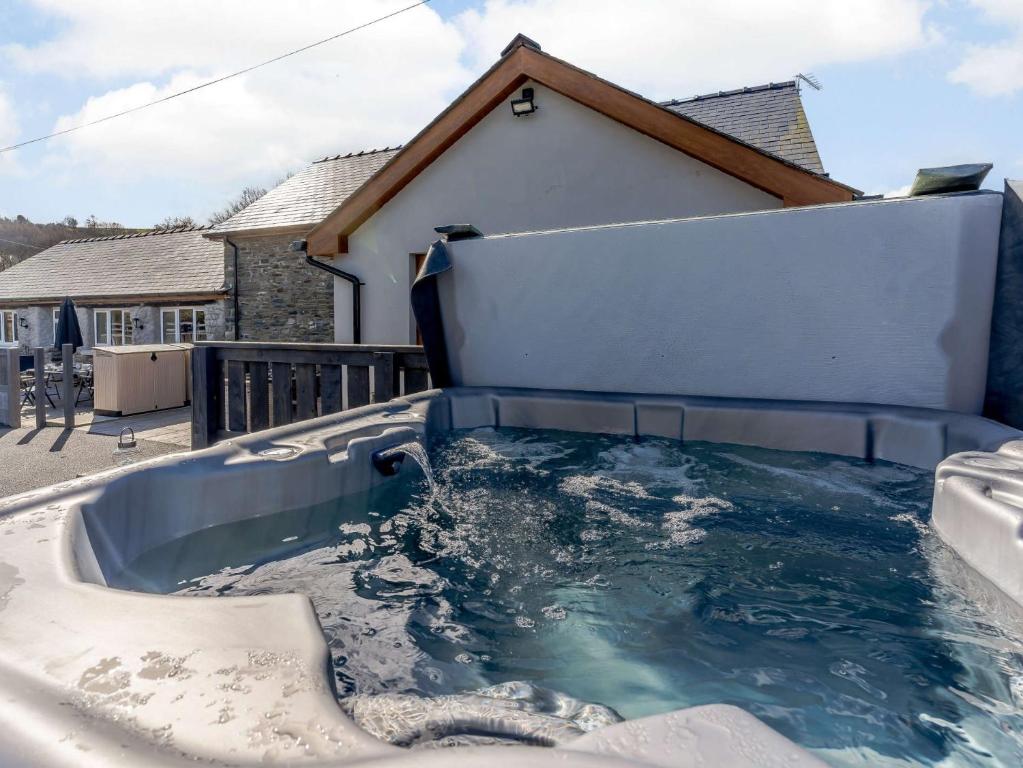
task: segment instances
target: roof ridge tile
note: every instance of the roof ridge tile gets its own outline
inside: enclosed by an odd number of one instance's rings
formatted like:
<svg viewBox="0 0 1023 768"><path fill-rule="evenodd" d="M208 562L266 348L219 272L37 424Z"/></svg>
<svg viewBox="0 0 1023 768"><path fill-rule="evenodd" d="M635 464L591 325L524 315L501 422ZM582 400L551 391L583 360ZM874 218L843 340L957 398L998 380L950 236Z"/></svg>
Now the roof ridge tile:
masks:
<svg viewBox="0 0 1023 768"><path fill-rule="evenodd" d="M213 228L213 224L186 226L168 228L156 228L135 232L129 232L93 237L64 239L54 245L76 244L119 240L133 238L146 237L180 233L205 231Z"/></svg>
<svg viewBox="0 0 1023 768"><path fill-rule="evenodd" d="M332 156L325 156L317 160L311 161L315 164L330 161L334 161L356 157L361 157L370 156L382 153L396 151L402 148L403 145L399 144L394 147L386 146L386 147L363 150L356 152L349 152L345 154L339 154Z"/></svg>
<svg viewBox="0 0 1023 768"><path fill-rule="evenodd" d="M779 90L787 88L796 88L796 84L794 80L788 81L774 82L753 86L746 86L741 88L725 91L720 91L701 94L683 98L671 99L659 102L660 106L672 106L688 102L699 101L721 97L772 90Z"/></svg>

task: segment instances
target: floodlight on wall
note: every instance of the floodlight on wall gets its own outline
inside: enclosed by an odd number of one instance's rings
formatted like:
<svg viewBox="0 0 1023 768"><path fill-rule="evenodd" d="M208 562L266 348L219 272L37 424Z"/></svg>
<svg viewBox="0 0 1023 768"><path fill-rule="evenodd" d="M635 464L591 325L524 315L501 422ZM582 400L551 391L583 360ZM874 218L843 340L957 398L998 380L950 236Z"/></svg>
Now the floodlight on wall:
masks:
<svg viewBox="0 0 1023 768"><path fill-rule="evenodd" d="M511 101L511 106L514 117L525 116L534 113L538 109L534 101L534 92L533 88L523 88L521 98L517 99Z"/></svg>
<svg viewBox="0 0 1023 768"><path fill-rule="evenodd" d="M24 329L27 329L29 326L27 319L24 317L19 317L19 326Z"/></svg>
<svg viewBox="0 0 1023 768"><path fill-rule="evenodd" d="M144 327L142 321L137 317L132 317L132 324L135 331L141 331Z"/></svg>

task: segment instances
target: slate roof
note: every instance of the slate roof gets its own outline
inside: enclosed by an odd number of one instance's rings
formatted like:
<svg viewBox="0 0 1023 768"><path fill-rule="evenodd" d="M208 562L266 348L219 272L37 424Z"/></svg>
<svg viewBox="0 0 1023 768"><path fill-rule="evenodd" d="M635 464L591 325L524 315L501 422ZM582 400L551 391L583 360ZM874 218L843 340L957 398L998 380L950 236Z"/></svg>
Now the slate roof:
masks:
<svg viewBox="0 0 1023 768"><path fill-rule="evenodd" d="M264 196L227 220L212 228L210 234L306 227L311 229L342 203L399 151L401 147L387 148L322 158L273 189Z"/></svg>
<svg viewBox="0 0 1023 768"><path fill-rule="evenodd" d="M824 170L794 80L663 102L662 106L714 129L727 134L815 173L822 174Z"/></svg>
<svg viewBox="0 0 1023 768"><path fill-rule="evenodd" d="M194 227L64 241L41 252L0 273L0 301L8 303L60 299L66 296L77 298L157 297L163 295L207 295L225 292L224 253L222 243L204 238L210 228Z"/></svg>

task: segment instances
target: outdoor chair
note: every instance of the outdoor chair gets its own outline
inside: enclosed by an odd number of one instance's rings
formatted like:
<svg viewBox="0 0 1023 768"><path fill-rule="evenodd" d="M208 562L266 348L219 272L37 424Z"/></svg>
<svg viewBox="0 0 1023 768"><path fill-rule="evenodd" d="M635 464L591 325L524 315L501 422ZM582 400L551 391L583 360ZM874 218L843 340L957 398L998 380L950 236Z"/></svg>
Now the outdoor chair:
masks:
<svg viewBox="0 0 1023 768"><path fill-rule="evenodd" d="M22 404L34 405L36 401L36 391L34 371L33 368L21 373L20 381L22 393ZM55 408L56 406L49 392L49 385L44 383L43 393L50 406Z"/></svg>
<svg viewBox="0 0 1023 768"><path fill-rule="evenodd" d="M94 384L93 371L92 367L83 365L81 371L76 374L78 382L78 387L75 402L76 407L82 399L83 392L88 391L87 401L94 401Z"/></svg>
<svg viewBox="0 0 1023 768"><path fill-rule="evenodd" d="M63 367L59 365L51 363L46 366L44 370L44 384L46 388L47 398L53 406L53 401L51 394L59 399L61 396L61 385L64 379Z"/></svg>

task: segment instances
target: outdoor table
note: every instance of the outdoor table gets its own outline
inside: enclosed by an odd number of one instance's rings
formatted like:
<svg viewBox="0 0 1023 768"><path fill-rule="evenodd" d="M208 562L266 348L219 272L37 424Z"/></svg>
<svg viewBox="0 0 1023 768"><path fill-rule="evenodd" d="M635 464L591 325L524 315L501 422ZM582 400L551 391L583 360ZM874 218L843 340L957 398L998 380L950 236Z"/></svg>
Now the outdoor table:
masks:
<svg viewBox="0 0 1023 768"><path fill-rule="evenodd" d="M93 396L93 366L89 363L74 363L72 386L75 390L75 405L81 402L83 394L87 391L89 401ZM56 395L62 396L57 384L63 381L64 372L62 365L48 364L44 368L44 394L51 407L56 407L50 392L51 385ZM34 369L28 369L22 373L20 380L23 395L22 402L30 404L35 403L34 388Z"/></svg>
<svg viewBox="0 0 1023 768"><path fill-rule="evenodd" d="M53 400L50 398L49 389L51 385L54 389L54 393L60 396L60 392L58 384L63 381L64 374L62 365L51 363L44 366L44 386L46 389L48 401L53 405Z"/></svg>
<svg viewBox="0 0 1023 768"><path fill-rule="evenodd" d="M21 373L20 380L20 384L23 395L22 400L23 404L35 404L35 374L34 369L29 369ZM49 392L49 381L44 377L44 395L52 408L56 406Z"/></svg>

